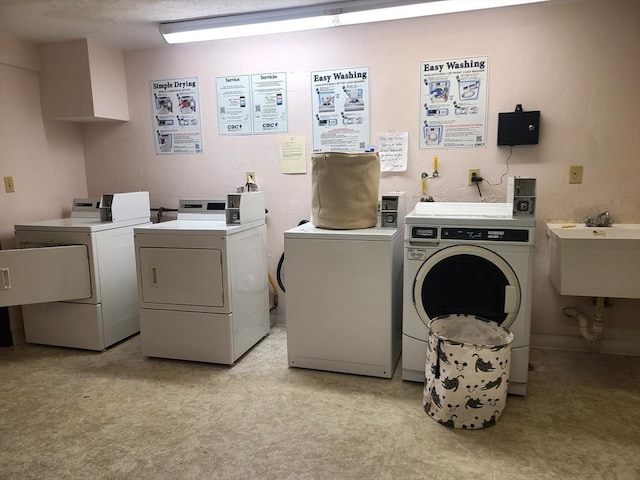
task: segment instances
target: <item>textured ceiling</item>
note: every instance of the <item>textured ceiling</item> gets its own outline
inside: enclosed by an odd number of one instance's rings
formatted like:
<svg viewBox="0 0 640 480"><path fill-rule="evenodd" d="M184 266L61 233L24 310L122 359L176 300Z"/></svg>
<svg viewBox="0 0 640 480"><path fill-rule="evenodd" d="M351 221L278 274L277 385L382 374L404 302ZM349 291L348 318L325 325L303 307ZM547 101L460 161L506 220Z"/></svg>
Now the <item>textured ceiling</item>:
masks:
<svg viewBox="0 0 640 480"><path fill-rule="evenodd" d="M335 0L137 0L0 0L0 32L34 43L46 43L83 38L89 38L122 49L135 49L166 45L158 30L158 23L163 22L227 14L330 3L337 3Z"/></svg>

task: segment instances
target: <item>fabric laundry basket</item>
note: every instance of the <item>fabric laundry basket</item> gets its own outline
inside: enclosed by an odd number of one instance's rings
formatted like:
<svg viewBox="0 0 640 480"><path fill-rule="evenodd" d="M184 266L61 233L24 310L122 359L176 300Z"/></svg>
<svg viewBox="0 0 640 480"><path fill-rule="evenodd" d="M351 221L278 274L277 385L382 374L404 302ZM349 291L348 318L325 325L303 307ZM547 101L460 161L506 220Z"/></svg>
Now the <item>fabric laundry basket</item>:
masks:
<svg viewBox="0 0 640 480"><path fill-rule="evenodd" d="M375 227L377 223L380 164L378 153L351 153L327 152L312 155L312 221L313 225L320 228L335 229L358 229Z"/></svg>
<svg viewBox="0 0 640 480"><path fill-rule="evenodd" d="M496 323L471 315L448 315L437 317L429 322L423 401L424 411L434 420L446 426L454 428L477 429L494 425L502 413L506 403L513 334Z"/></svg>

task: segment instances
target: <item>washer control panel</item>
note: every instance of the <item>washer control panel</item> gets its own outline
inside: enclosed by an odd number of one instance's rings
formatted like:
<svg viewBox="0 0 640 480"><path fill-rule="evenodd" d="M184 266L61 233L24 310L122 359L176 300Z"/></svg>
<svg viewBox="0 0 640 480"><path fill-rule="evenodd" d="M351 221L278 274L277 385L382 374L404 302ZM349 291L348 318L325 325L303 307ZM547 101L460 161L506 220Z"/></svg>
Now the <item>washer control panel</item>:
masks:
<svg viewBox="0 0 640 480"><path fill-rule="evenodd" d="M495 241L522 242L529 242L529 231L526 229L507 229L485 228L453 228L442 228L441 235L441 239L446 240L472 240Z"/></svg>
<svg viewBox="0 0 640 480"><path fill-rule="evenodd" d="M410 240L421 240L425 241L444 240L473 241L521 242L525 243L529 242L530 233L529 229L476 228L458 227L440 227L418 226L412 226L411 231Z"/></svg>

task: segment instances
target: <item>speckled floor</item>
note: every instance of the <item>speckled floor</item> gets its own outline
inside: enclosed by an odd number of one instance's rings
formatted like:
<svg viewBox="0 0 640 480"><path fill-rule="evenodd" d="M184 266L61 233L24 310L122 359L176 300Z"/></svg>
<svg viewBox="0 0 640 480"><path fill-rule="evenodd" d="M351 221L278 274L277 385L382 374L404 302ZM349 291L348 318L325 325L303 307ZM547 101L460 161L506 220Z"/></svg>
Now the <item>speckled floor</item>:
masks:
<svg viewBox="0 0 640 480"><path fill-rule="evenodd" d="M422 385L402 381L399 367L392 380L287 368L286 329L277 327L233 367L142 357L138 335L102 353L24 344L0 349L0 479L392 479L461 480L604 479L637 480L640 476L640 358L533 349L527 397L509 396L503 415L495 426L474 431L449 429L428 418L422 408Z"/></svg>

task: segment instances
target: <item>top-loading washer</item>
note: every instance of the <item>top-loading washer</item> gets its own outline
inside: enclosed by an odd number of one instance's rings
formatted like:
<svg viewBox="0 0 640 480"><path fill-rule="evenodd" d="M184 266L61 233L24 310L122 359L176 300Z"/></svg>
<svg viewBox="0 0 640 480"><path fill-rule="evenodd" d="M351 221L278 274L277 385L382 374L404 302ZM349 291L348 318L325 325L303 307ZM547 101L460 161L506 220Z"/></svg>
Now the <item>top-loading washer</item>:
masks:
<svg viewBox="0 0 640 480"><path fill-rule="evenodd" d="M74 199L70 217L15 225L15 236L18 249L0 251L0 269L2 276L0 291L0 305L22 305L26 342L100 351L138 332L139 328L133 231L135 225L150 224L149 192L104 194L100 199Z"/></svg>
<svg viewBox="0 0 640 480"><path fill-rule="evenodd" d="M385 212L384 220L397 226L344 230L330 230L316 227L310 222L288 230L284 234L288 366L386 378L392 377L400 356L402 311L402 242L404 231L394 212Z"/></svg>
<svg viewBox="0 0 640 480"><path fill-rule="evenodd" d="M406 380L423 382L429 321L437 317L452 314L468 314L496 322L514 334L508 393L526 395L529 351L533 252L535 219L512 216L512 205L507 203L418 203L415 210L405 217L405 224L402 377Z"/></svg>
<svg viewBox="0 0 640 480"><path fill-rule="evenodd" d="M227 200L180 200L177 219L134 229L142 353L146 356L234 365L235 361L270 331L265 213L263 192L248 192L240 194L229 194Z"/></svg>

